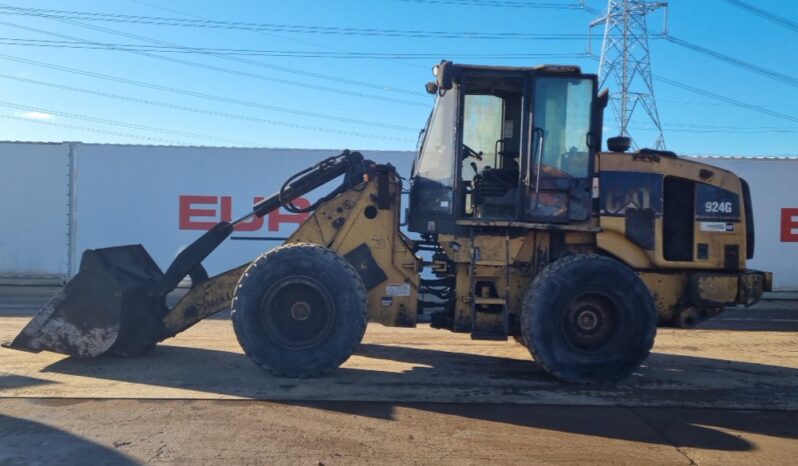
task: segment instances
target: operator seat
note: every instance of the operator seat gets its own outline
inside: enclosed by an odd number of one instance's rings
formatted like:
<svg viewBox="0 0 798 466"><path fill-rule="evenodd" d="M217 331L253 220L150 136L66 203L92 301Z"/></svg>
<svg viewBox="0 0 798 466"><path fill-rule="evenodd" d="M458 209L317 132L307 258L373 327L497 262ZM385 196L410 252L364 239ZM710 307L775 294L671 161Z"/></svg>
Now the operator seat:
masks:
<svg viewBox="0 0 798 466"><path fill-rule="evenodd" d="M498 154L502 159L504 168L495 168L485 167L480 173L476 174L473 180L473 198L474 212L476 217L511 217L515 215L517 199L517 190L519 175L518 160L518 152L506 150L498 150L499 146L505 146L501 140L496 142Z"/></svg>

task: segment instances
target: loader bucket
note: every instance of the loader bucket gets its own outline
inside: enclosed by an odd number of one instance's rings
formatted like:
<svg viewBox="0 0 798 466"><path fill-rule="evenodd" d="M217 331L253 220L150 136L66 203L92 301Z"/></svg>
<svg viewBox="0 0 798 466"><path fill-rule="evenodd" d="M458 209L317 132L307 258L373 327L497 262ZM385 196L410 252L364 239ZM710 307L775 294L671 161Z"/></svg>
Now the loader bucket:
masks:
<svg viewBox="0 0 798 466"><path fill-rule="evenodd" d="M156 285L164 274L140 244L93 250L87 250L83 253L79 271L39 312L12 342L3 346L36 352L46 350L84 358L94 357L107 353L123 356L136 356L171 334L162 324L162 318L168 311L165 302L165 293L159 292Z"/></svg>

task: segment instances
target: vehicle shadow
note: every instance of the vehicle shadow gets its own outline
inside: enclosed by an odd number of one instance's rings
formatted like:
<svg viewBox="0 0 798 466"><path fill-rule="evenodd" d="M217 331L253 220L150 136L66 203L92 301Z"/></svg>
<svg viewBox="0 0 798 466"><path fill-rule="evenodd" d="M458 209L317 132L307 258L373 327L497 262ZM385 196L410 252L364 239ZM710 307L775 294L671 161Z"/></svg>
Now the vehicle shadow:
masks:
<svg viewBox="0 0 798 466"><path fill-rule="evenodd" d="M751 451L757 449L757 445L739 435L725 432L727 430L780 438L798 439L798 425L794 422L795 412L677 408L643 408L635 407L517 405L483 403L477 404L449 403L384 403L362 402L289 402L283 401L278 403L352 415L393 420L397 409L406 408L463 418L511 425L532 430L538 429L610 439L652 444L720 451Z"/></svg>
<svg viewBox="0 0 798 466"><path fill-rule="evenodd" d="M0 450L0 464L7 465L51 464L131 465L140 464L126 455L113 449L93 442L85 438L38 422L0 414L0 442L3 446Z"/></svg>
<svg viewBox="0 0 798 466"><path fill-rule="evenodd" d="M161 387L186 389L219 396L264 400L392 420L394 408L402 406L444 414L510 424L521 427L538 428L610 438L669 445L678 437L681 446L737 451L754 449L753 445L746 440L722 431L726 429L792 438L798 434L795 427L785 430L783 423L768 421L757 422L749 415L723 415L718 409L684 409L680 407L728 408L739 405L751 409L795 409L798 405L798 369L659 353L652 354L640 371L629 380L617 385L579 386L558 383L528 360L375 344L362 344L356 353L361 358L377 359L385 362L366 364L371 368L346 366L323 377L312 379L288 379L268 375L239 352L161 345L143 357L132 359L105 357L89 360L66 358L48 366L43 371ZM385 365L406 364L399 370L385 370Z"/></svg>
<svg viewBox="0 0 798 466"><path fill-rule="evenodd" d="M798 306L796 301L784 300L764 300L749 308L740 307L726 309L719 315L696 326L696 330L725 330L747 332L759 332L763 331L776 332L798 332Z"/></svg>
<svg viewBox="0 0 798 466"><path fill-rule="evenodd" d="M2 394L3 390L13 389L25 387L45 385L56 383L52 381L15 374L0 374L0 397Z"/></svg>

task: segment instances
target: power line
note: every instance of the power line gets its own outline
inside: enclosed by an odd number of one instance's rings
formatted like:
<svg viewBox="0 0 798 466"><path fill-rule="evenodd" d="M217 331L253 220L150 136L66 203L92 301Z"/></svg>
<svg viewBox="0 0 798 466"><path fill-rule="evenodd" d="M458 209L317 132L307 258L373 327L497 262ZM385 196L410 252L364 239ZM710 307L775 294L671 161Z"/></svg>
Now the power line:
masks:
<svg viewBox="0 0 798 466"><path fill-rule="evenodd" d="M126 52L170 62L250 78L321 91L408 105L426 107L429 105L423 103L368 94L306 83L285 79L278 78L191 61L158 55L142 51L118 49ZM139 40L161 43L167 45L182 47L178 44L173 44L96 26L83 24L68 20L55 20L61 22L112 34L130 37ZM95 42L77 37L52 32L44 30L2 21L0 24L19 29L26 30L64 39L82 42L90 44ZM220 58L242 61L246 59L208 53L207 55L216 56Z"/></svg>
<svg viewBox="0 0 798 466"><path fill-rule="evenodd" d="M726 2L745 10L750 13L792 30L798 32L798 22L796 22L783 16L772 13L747 3L739 0L725 0Z"/></svg>
<svg viewBox="0 0 798 466"><path fill-rule="evenodd" d="M736 66L761 75L778 82L789 85L793 87L798 87L798 77L770 69L736 58L721 53L672 36L663 36L661 37L671 43L717 59Z"/></svg>
<svg viewBox="0 0 798 466"><path fill-rule="evenodd" d="M713 125L694 123L671 122L666 124L670 128L685 128L701 130L716 130L720 131L724 130L728 132L749 132L753 133L768 132L774 132L778 133L785 132L798 132L798 127L770 126L745 126L723 125Z"/></svg>
<svg viewBox="0 0 798 466"><path fill-rule="evenodd" d="M265 110L269 110L342 122L417 133L417 128L373 122L291 109L209 94L197 93L169 87L107 75L96 74L72 68L62 67L0 54L0 59L5 59L61 71L68 72L135 86L215 101L245 106ZM256 117L227 113L127 96L82 88L16 76L0 74L0 78L48 87L149 105L246 121L275 125L286 126L284 122ZM365 135L366 133L349 132L342 130L344 134ZM304 125L305 128L322 129Z"/></svg>
<svg viewBox="0 0 798 466"><path fill-rule="evenodd" d="M505 53L501 52L476 54L447 52L417 53L393 52L317 52L278 50L183 47L177 47L131 44L71 41L57 41L0 37L0 45L44 47L126 51L139 51L163 53L188 53L205 54L209 53L231 55L259 55L257 56L332 58L340 59L345 58L355 59L400 57L407 59L429 59L444 56L466 58L486 58L523 59L549 57L580 58L586 58L588 53ZM419 95L425 95L420 93L412 93Z"/></svg>
<svg viewBox="0 0 798 466"><path fill-rule="evenodd" d="M304 39L299 39L295 37L291 37L260 31L254 32L265 37L271 37L311 46L317 47L322 49L341 52L347 52L348 50L337 47L333 47L327 44L322 44ZM163 11L167 11L171 13L176 13L180 15L200 19L210 19L205 17L181 10L166 7L141 0L127 0L134 3ZM380 58L374 60L382 60L389 61L416 68L421 68L426 69L426 66L415 63L401 61L394 58ZM276 69L285 68L274 65L270 65Z"/></svg>
<svg viewBox="0 0 798 466"><path fill-rule="evenodd" d="M105 124L132 129L153 132L175 136L180 136L219 142L254 145L252 142L188 132L177 130L166 129L102 118L53 110L1 101L0 102L0 107L52 115L73 119L95 123Z"/></svg>
<svg viewBox="0 0 798 466"><path fill-rule="evenodd" d="M668 124L667 123L662 126L669 132L705 134L723 134L727 135L734 134L744 135L761 134L794 134L798 133L798 128L793 129L789 128L766 128L760 129L740 127L713 127L710 125L695 125L695 127L690 127L690 125L680 125L672 123ZM655 131L658 129L654 126L634 125L630 125L630 128L646 131ZM617 127L610 124L609 127Z"/></svg>
<svg viewBox="0 0 798 466"><path fill-rule="evenodd" d="M0 54L0 59L4 59L60 71L142 87L207 99L239 104L258 107L256 103L188 91L143 82L66 67ZM407 139L346 130L340 130L259 118L253 117L236 116L221 112L216 112L169 104L159 103L142 99L127 98L123 96L114 96L120 99L183 110L251 121L266 124L327 133L332 133L374 139L394 140L405 142L413 141L411 139ZM59 85L52 86L110 97L115 95L108 93L103 93ZM25 78L5 76L4 77L22 81L26 81L39 84L43 82Z"/></svg>
<svg viewBox="0 0 798 466"><path fill-rule="evenodd" d="M184 141L180 141L146 136L120 132L109 130L104 130L88 127L49 121L38 120L22 117L10 115L4 115L0 114L0 118L10 120L14 120L29 123L59 127L67 129L77 130L95 133L129 138L177 145L186 143Z"/></svg>
<svg viewBox="0 0 798 466"><path fill-rule="evenodd" d="M731 104L723 103L719 102L701 101L680 100L668 99L659 99L659 102L674 104L683 105L712 106L710 107L722 107L731 106Z"/></svg>
<svg viewBox="0 0 798 466"><path fill-rule="evenodd" d="M313 72L301 69L252 61L246 61L238 60L246 63L264 68L317 78L362 87L395 93L420 96L426 96L423 93L416 91L379 84ZM65 11L63 10L47 10L16 7L8 5L0 4L0 10L4 9L7 11L0 11L0 14L16 14L26 16L45 17L45 18L58 20L60 18L55 15L47 15L44 13L37 13L37 11ZM126 36L138 38L140 40L149 40L153 42L161 42L143 36L137 36L126 34ZM87 27L78 23L69 23L83 27ZM118 31L108 30L104 31L113 33ZM176 44L170 44L175 47L180 47ZM82 17L78 19L90 19ZM162 42L160 43L169 44L168 42ZM62 20L68 17L61 17Z"/></svg>
<svg viewBox="0 0 798 466"><path fill-rule="evenodd" d="M726 101L725 102L730 105L743 106L749 105L751 104L739 105L739 103L733 103L731 102L736 102L732 100L734 99L730 99ZM690 88L686 90L688 90L695 91L693 90L698 88ZM91 43L91 41L82 41L85 43ZM715 96L723 98L723 96L718 96L715 94L711 94ZM552 54L549 56L555 56L559 54L557 54ZM709 95L707 94L701 94L707 96ZM176 46L179 47L183 47L181 46ZM751 107L747 107L745 108L749 108ZM115 44L110 44L113 45ZM561 56L563 55L558 55ZM777 113L779 112L774 112ZM73 24L75 24L74 22ZM104 29L103 27L102 29ZM576 55L575 53L574 55ZM494 54L493 56L495 56ZM538 56L540 56L539 54ZM708 93L710 94L712 93ZM755 105L754 107L756 107ZM581 54L580 55L581 57Z"/></svg>
<svg viewBox="0 0 798 466"><path fill-rule="evenodd" d="M717 94L657 75L652 75L655 80L662 82L681 89L690 92L722 102L728 105L744 108L760 113L789 121L798 122L798 117L796 117L769 109L763 106L744 102L728 97ZM594 55L589 57L596 60Z"/></svg>
<svg viewBox="0 0 798 466"><path fill-rule="evenodd" d="M730 104L718 102L700 101L672 100L674 99L659 99L659 102L684 105L712 106L720 107L721 106L733 106ZM767 108L798 108L798 104L783 104L758 104L761 106Z"/></svg>
<svg viewBox="0 0 798 466"><path fill-rule="evenodd" d="M383 84L374 83L315 72L304 69L290 67L257 61L241 59L234 60L236 61L262 68L268 69L325 80L393 93L421 96L427 95L418 91L394 87ZM268 37L274 37L299 43L321 47L326 49L342 51L331 47L293 38L289 38L259 31L254 31L258 34ZM201 19L207 19L193 14L173 9L151 4L140 0L129 0L135 3L141 4L155 8ZM170 44L165 42L151 40L150 43L157 43ZM143 39L150 39L152 38L140 37ZM413 64L410 66L419 66Z"/></svg>
<svg viewBox="0 0 798 466"><path fill-rule="evenodd" d="M559 2L536 2L505 0L393 0L402 2L411 3L436 4L447 5L490 7L530 8L539 9L574 10L585 9L582 5L577 3L571 4L566 4Z"/></svg>
<svg viewBox="0 0 798 466"><path fill-rule="evenodd" d="M415 38L460 39L501 40L536 39L559 40L582 40L586 38L586 34L570 34L556 33L546 34L518 32L452 31L436 31L329 26L319 26L261 23L182 18L102 13L83 11L28 8L1 5L0 14L42 17L52 19L60 19L135 24L251 31L335 35L373 36ZM579 4L567 9L580 9Z"/></svg>
<svg viewBox="0 0 798 466"><path fill-rule="evenodd" d="M661 76L656 76L653 78L660 82L691 92L718 100L740 107L777 118L793 122L798 123L798 117L793 116L778 112L756 105L751 104L727 97L717 94L682 83L665 78Z"/></svg>

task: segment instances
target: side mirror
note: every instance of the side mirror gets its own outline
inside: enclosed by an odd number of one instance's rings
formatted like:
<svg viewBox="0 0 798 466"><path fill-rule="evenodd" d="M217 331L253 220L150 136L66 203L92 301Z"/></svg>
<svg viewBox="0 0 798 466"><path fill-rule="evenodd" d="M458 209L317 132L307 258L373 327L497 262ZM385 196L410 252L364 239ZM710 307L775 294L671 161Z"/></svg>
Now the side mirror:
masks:
<svg viewBox="0 0 798 466"><path fill-rule="evenodd" d="M602 143L602 135L604 120L605 110L609 102L609 90L605 88L598 93L594 110L594 117L597 122L597 126L594 133L592 130L590 134L591 142L591 149L598 151L601 151Z"/></svg>
<svg viewBox="0 0 798 466"><path fill-rule="evenodd" d="M434 66L432 70L435 77L438 89L445 91L449 90L453 87L453 83L455 68L454 64L450 61L442 60L440 64Z"/></svg>
<svg viewBox="0 0 798 466"><path fill-rule="evenodd" d="M609 91L608 89L604 89L598 94L597 99L597 103L599 107L599 108L604 109L607 107L609 99Z"/></svg>
<svg viewBox="0 0 798 466"><path fill-rule="evenodd" d="M425 86L426 92L430 94L437 94L439 89L437 84L434 82L427 82Z"/></svg>

